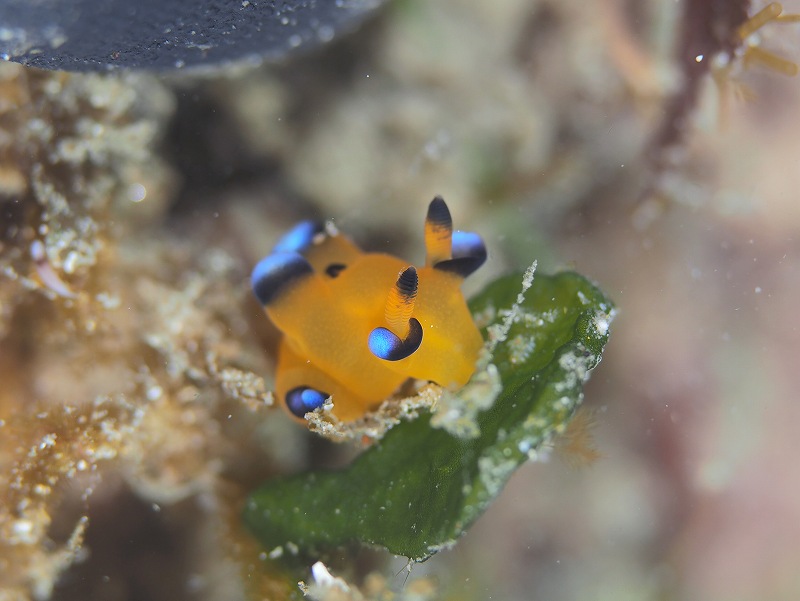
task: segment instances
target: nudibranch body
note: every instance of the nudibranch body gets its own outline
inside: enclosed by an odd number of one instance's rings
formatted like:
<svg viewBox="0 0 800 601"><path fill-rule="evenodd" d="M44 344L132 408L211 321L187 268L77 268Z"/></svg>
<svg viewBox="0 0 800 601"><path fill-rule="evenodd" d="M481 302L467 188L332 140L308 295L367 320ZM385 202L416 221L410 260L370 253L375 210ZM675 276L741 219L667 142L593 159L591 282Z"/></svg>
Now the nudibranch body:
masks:
<svg viewBox="0 0 800 601"><path fill-rule="evenodd" d="M430 203L425 224L426 266L418 268L387 254L362 252L349 238L313 222L301 222L281 238L270 254L257 264L251 275L252 289L281 334L276 375L276 393L293 416L300 418L322 405L332 396L334 416L343 421L355 420L390 396L408 378L432 381L447 387L463 386L472 375L483 340L473 321L460 288L461 281L486 261L486 249L479 234L453 231L449 210L440 196Z"/></svg>

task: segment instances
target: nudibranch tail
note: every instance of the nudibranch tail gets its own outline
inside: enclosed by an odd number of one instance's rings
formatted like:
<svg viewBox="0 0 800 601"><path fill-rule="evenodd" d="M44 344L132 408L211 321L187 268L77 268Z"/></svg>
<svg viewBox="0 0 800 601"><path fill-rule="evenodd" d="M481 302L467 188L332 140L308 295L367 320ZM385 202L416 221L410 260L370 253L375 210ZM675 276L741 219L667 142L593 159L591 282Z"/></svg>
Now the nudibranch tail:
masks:
<svg viewBox="0 0 800 601"><path fill-rule="evenodd" d="M450 259L452 255L452 238L453 230L451 214L445 202L441 196L436 196L429 205L425 223L426 266L433 266L442 261Z"/></svg>
<svg viewBox="0 0 800 601"><path fill-rule="evenodd" d="M304 277L312 276L314 272L308 261L301 255L296 252L278 252L267 256L256 265L251 274L251 284L253 292L262 305L266 306L273 302L292 283Z"/></svg>
<svg viewBox="0 0 800 601"><path fill-rule="evenodd" d="M405 338L410 330L409 322L413 312L418 290L419 281L417 271L413 266L409 266L399 274L396 283L391 289L387 298L385 309L385 318L389 328L401 338Z"/></svg>

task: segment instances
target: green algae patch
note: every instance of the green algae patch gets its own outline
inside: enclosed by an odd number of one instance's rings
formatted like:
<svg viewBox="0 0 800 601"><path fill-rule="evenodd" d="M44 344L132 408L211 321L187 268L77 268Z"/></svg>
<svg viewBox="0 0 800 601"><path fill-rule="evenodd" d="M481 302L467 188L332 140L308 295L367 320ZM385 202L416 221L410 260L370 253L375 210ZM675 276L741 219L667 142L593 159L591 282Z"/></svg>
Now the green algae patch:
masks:
<svg viewBox="0 0 800 601"><path fill-rule="evenodd" d="M244 522L274 556L286 550L310 553L356 541L381 547L419 562L456 541L500 492L514 470L527 460L536 459L556 434L561 433L583 399L583 383L600 360L614 314L613 305L595 285L572 272L533 277L533 267L524 274L509 275L492 283L469 304L488 342L473 380L461 391L449 397L446 410L438 406L414 420L399 423L343 470L310 472L269 481L248 499L243 514ZM465 411L455 410L460 399ZM482 390L487 398L479 399Z"/></svg>

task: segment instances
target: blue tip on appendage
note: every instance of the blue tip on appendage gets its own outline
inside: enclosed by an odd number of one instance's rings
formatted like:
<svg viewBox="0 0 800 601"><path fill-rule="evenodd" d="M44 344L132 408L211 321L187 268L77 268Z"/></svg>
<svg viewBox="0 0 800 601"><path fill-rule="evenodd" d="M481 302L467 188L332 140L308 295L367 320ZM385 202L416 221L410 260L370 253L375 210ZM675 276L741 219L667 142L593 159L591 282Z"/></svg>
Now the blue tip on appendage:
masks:
<svg viewBox="0 0 800 601"><path fill-rule="evenodd" d="M409 333L403 341L396 335L388 329L381 327L373 329L370 333L368 340L368 346L373 355L381 359L389 361L397 361L408 357L414 353L420 347L423 336L423 330L419 321L412 317L409 321Z"/></svg>
<svg viewBox="0 0 800 601"><path fill-rule="evenodd" d="M274 253L293 252L302 253L312 244L315 236L325 230L323 224L309 220L298 223L279 239L272 251Z"/></svg>
<svg viewBox="0 0 800 601"><path fill-rule="evenodd" d="M451 247L452 251L452 259L441 261L433 267L438 270L453 273L465 278L479 268L487 260L487 251L482 237L475 232L453 231Z"/></svg>
<svg viewBox="0 0 800 601"><path fill-rule="evenodd" d="M452 257L457 258L468 256L486 256L485 244L482 237L477 232L454 231L452 238Z"/></svg>
<svg viewBox="0 0 800 601"><path fill-rule="evenodd" d="M368 345L371 352L377 357L381 359L388 359L402 344L402 340L386 328L374 328L370 333L368 340Z"/></svg>
<svg viewBox="0 0 800 601"><path fill-rule="evenodd" d="M291 390L286 393L285 401L290 411L296 416L302 418L305 414L314 410L322 406L330 395L326 393L310 387L300 386Z"/></svg>
<svg viewBox="0 0 800 601"><path fill-rule="evenodd" d="M290 282L302 276L312 274L313 270L311 266L303 256L295 252L282 252L268 255L256 264L251 274L251 286L254 293L263 306L273 301Z"/></svg>

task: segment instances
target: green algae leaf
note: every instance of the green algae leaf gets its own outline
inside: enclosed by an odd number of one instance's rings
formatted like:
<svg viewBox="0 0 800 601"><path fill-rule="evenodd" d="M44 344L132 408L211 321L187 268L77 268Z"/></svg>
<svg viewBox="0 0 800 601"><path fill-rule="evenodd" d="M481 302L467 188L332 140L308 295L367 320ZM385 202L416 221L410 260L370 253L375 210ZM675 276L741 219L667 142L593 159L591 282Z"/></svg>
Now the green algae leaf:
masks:
<svg viewBox="0 0 800 601"><path fill-rule="evenodd" d="M583 398L582 386L600 359L614 312L613 304L592 284L573 272L533 278L533 271L501 278L490 285L469 304L490 343L480 371L457 397L467 405L474 402L475 391L488 388L474 385L491 372L500 382L482 410L475 411L473 428L449 427L439 411L433 422L428 412L413 421L400 423L344 470L311 472L270 481L251 496L243 512L244 522L268 549L297 549L308 554L354 541L385 547L390 552L420 561L453 544L497 496L515 469L527 460L536 458L542 447L564 428Z"/></svg>

